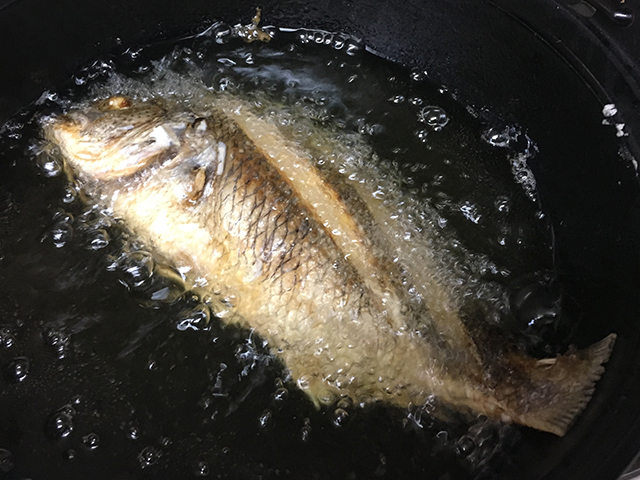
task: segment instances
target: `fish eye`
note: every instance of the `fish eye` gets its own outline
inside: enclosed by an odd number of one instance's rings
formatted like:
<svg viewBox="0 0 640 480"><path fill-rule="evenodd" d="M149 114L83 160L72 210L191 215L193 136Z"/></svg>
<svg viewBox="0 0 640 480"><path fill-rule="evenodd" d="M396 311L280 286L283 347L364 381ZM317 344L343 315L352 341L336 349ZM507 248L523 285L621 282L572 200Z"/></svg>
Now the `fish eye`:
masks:
<svg viewBox="0 0 640 480"><path fill-rule="evenodd" d="M97 104L97 108L104 111L125 109L132 106L132 102L129 98L122 96L112 96L102 101Z"/></svg>

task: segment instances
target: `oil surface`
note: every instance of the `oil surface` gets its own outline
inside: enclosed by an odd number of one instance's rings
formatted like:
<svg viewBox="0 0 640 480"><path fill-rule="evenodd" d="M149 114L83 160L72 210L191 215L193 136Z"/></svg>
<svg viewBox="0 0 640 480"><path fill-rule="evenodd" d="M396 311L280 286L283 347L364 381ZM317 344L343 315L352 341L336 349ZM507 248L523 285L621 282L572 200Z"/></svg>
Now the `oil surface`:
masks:
<svg viewBox="0 0 640 480"><path fill-rule="evenodd" d="M168 285L147 283L151 261L116 221L85 205L81 192L67 182L59 162L39 144L38 120L87 98L101 98L114 89L141 97L159 91L165 95L185 94L180 78L194 78L213 91L231 91L257 102L267 98L279 108L264 107L263 114L277 120L302 146L313 148L312 125L326 128L346 148L318 158L319 168L334 168L357 181L380 183L374 194L386 198L388 207L411 226L401 233L410 243L412 232L429 227L446 261L450 281L460 293L486 305L486 320L500 327L533 353L553 353L567 342L571 325L562 313L563 300L553 272L551 232L537 202L535 179L527 163L535 159L536 147L520 126L482 124L473 109L460 104L442 87L430 83L424 72L409 71L369 54L355 38L315 31L274 31L271 43L244 43L227 25L215 24L200 36L168 44L132 48L98 61L77 73L68 85L44 93L38 102L5 125L0 140L2 183L0 190L0 292L5 300L0 308L0 359L2 370L0 469L13 478L196 478L471 478L481 474L518 435L516 428L492 424L484 419L446 423L429 417L429 405L402 411L377 405L361 409L344 402L319 411L288 381L285 371L255 334L211 320L207 329L198 328L204 313L191 297L167 298ZM350 151L359 159L375 154L378 178L349 158ZM124 246L137 253L129 264L118 262Z"/></svg>

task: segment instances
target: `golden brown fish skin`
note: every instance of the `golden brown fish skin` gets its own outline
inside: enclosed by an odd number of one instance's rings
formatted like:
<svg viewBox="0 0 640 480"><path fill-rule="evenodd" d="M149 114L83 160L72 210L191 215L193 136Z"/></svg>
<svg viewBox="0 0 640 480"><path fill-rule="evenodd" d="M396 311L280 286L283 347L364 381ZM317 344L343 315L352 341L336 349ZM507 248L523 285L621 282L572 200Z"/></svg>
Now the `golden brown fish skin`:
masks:
<svg viewBox="0 0 640 480"><path fill-rule="evenodd" d="M449 404L562 435L587 402L613 345L612 336L586 350L540 363L502 346L496 351L459 352L452 347L464 345L467 332L461 325L443 334L429 315L444 315L445 323L460 321L449 309L433 305L401 314L400 306L408 300L396 266L383 256L373 258L359 247L345 255L352 242L343 243L339 235L348 234L353 242L368 245L358 226L350 227L349 218L336 219L344 232L327 232L330 221L321 212L349 212L336 205L317 205L323 201L340 202L321 178L315 181L314 188L327 190L308 196L285 160L309 169L309 161L282 148L270 127L240 111L247 106L238 100L238 109L228 109L234 101L227 97L207 107L208 114L201 117L179 105L117 100L87 107L47 122L44 136L58 145L93 197L106 205L161 256L190 269L189 280L195 284L205 281L210 289L231 300L240 322L262 335L291 372L292 377L315 403L328 403L340 396L349 396L357 402L381 400L401 406L422 404L432 395ZM422 333L407 327L410 317L422 317L426 326ZM374 225L382 216L373 203L367 203ZM447 303L441 288L437 297ZM241 121L252 138L236 122Z"/></svg>

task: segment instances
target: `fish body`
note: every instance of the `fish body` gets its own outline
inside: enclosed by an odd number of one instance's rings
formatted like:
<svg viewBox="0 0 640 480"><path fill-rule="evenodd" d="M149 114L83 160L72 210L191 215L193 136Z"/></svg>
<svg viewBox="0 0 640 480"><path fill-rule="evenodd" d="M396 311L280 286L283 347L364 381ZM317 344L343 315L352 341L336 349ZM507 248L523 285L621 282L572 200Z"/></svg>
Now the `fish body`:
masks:
<svg viewBox="0 0 640 480"><path fill-rule="evenodd" d="M335 188L313 162L313 154L286 139L278 127L255 114L251 104L228 94L213 95L196 110L181 101L133 100L118 96L76 108L43 124L43 136L56 145L92 200L105 206L158 255L186 274L188 283L216 294L234 313L222 320L238 322L258 332L282 361L299 387L319 406L347 396L357 403L381 401L400 406L421 405L433 397L449 405L563 435L588 401L613 347L614 334L585 350L541 361L517 352L505 342L491 342L497 349L491 350L481 340L486 331L473 332L466 327L457 304L421 252L403 254L394 231L400 227L381 203L357 184ZM413 288L424 301L412 302L408 292ZM415 243L427 250L429 242Z"/></svg>

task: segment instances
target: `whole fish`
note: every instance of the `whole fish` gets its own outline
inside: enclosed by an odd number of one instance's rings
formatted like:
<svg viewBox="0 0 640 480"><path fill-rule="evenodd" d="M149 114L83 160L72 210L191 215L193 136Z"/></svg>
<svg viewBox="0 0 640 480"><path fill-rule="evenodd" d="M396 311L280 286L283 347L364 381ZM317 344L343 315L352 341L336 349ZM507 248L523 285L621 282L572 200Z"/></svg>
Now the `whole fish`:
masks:
<svg viewBox="0 0 640 480"><path fill-rule="evenodd" d="M287 138L278 126L257 114L251 104L230 94L213 94L196 109L193 104L174 99L136 99L118 95L83 105L43 122L43 138L57 146L91 200L107 208L159 256L185 274L189 285L203 288L232 305L234 315L222 320L238 322L256 331L282 361L299 387L319 406L347 396L357 403L383 401L396 406L421 405L433 398L452 407L562 435L587 404L616 340L613 334L586 349L540 360L524 355L491 329L466 320L450 290L438 277L427 238L416 238L411 251L400 245L398 231L402 226L361 182L336 186L314 161L313 154Z"/></svg>

